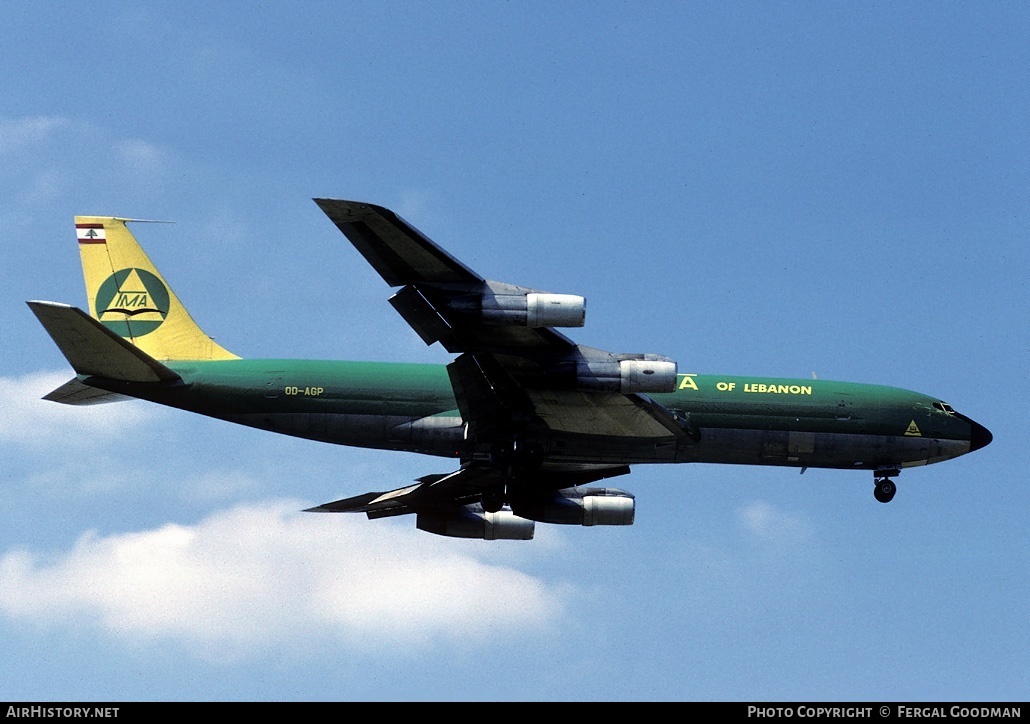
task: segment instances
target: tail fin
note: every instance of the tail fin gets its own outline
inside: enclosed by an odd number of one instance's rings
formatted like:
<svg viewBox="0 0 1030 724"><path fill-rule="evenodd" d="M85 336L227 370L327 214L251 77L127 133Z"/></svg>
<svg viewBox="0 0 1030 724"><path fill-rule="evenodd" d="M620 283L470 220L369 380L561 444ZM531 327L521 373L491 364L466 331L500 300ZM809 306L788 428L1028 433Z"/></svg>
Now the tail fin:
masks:
<svg viewBox="0 0 1030 724"><path fill-rule="evenodd" d="M126 226L128 219L92 216L75 216L75 222L90 312L93 318L121 337L157 360L222 360L238 358L217 344L198 327Z"/></svg>

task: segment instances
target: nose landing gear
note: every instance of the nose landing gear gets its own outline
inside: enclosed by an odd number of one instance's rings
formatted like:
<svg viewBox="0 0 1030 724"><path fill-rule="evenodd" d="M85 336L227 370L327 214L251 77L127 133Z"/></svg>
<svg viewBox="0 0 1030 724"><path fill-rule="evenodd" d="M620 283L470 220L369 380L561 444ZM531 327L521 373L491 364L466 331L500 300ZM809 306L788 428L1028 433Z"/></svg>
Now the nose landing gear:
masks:
<svg viewBox="0 0 1030 724"><path fill-rule="evenodd" d="M896 492L896 485L888 477L880 480L876 481L874 489L874 496L876 500L882 503L887 503L892 500Z"/></svg>
<svg viewBox="0 0 1030 724"><path fill-rule="evenodd" d="M893 499L897 490L896 486L891 477L900 474L900 469L896 468L879 470L874 472L874 496L877 501L883 503L888 503Z"/></svg>

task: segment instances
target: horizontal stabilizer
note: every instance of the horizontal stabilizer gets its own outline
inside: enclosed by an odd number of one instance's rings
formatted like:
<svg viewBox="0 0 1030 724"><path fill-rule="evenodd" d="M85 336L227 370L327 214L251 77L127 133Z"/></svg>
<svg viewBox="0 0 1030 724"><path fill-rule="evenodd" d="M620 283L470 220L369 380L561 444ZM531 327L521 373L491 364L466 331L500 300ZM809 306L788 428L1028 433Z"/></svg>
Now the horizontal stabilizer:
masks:
<svg viewBox="0 0 1030 724"><path fill-rule="evenodd" d="M46 395L42 399L70 405L92 405L130 400L132 398L124 395L93 387L84 383L76 377Z"/></svg>
<svg viewBox="0 0 1030 724"><path fill-rule="evenodd" d="M78 375L93 376L123 381L144 382L169 382L181 379L176 373L77 308L58 303L41 301L31 301L27 304L53 339Z"/></svg>

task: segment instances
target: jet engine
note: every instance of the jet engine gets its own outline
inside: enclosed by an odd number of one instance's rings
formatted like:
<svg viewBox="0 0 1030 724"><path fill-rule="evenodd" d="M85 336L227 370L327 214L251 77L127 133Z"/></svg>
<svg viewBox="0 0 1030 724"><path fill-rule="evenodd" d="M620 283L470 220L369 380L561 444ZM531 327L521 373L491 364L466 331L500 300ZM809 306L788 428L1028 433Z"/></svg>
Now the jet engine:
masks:
<svg viewBox="0 0 1030 724"><path fill-rule="evenodd" d="M493 513L484 512L480 504L471 504L450 512L419 512L416 517L416 527L421 530L443 536L474 539L497 540L529 540L534 537L535 527L534 522L517 516L509 510L503 510Z"/></svg>
<svg viewBox="0 0 1030 724"><path fill-rule="evenodd" d="M662 393L675 391L677 380L677 365L675 361L660 355L634 355L640 359L625 359L614 361L581 361L576 363L576 386L580 389L585 389L618 392L623 394L638 393Z"/></svg>
<svg viewBox="0 0 1030 724"><path fill-rule="evenodd" d="M545 523L588 526L603 525L633 525L635 513L635 500L632 494L616 488L569 488L556 491L547 496L518 499L512 501L513 511L520 517Z"/></svg>
<svg viewBox="0 0 1030 724"><path fill-rule="evenodd" d="M457 297L448 302L451 308L461 312L478 314L484 324L504 326L521 326L533 328L552 327L583 327L585 322L585 298L575 295L534 292L523 293L485 293L480 295Z"/></svg>

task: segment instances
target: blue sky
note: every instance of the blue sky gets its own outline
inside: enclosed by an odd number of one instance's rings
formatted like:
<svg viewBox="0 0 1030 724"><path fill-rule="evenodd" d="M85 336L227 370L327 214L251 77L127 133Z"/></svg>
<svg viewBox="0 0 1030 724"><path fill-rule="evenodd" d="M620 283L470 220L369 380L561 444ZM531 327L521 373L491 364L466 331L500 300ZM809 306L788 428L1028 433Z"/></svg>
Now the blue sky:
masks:
<svg viewBox="0 0 1030 724"><path fill-rule="evenodd" d="M431 699L539 700L1026 699L1029 688L1027 489L1030 178L1030 12L1023 3L177 3L15 4L6 9L0 113L0 220L9 231L0 266L0 511L0 699L206 700ZM538 527L536 541L493 544L437 538L415 531L413 521L301 515L301 508L449 469L445 460L296 441L138 402L74 409L37 400L71 373L24 303L29 298L85 304L71 216L90 213L176 221L134 229L204 330L241 356L447 362L444 350L425 347L386 303L390 291L310 200L316 196L362 199L391 207L485 277L589 298L587 326L572 336L597 348L671 355L685 372L841 379L895 385L939 396L996 433L991 447L949 463L905 471L891 505L875 503L868 472L707 466L639 467L619 484L637 494L637 524L625 529Z"/></svg>

